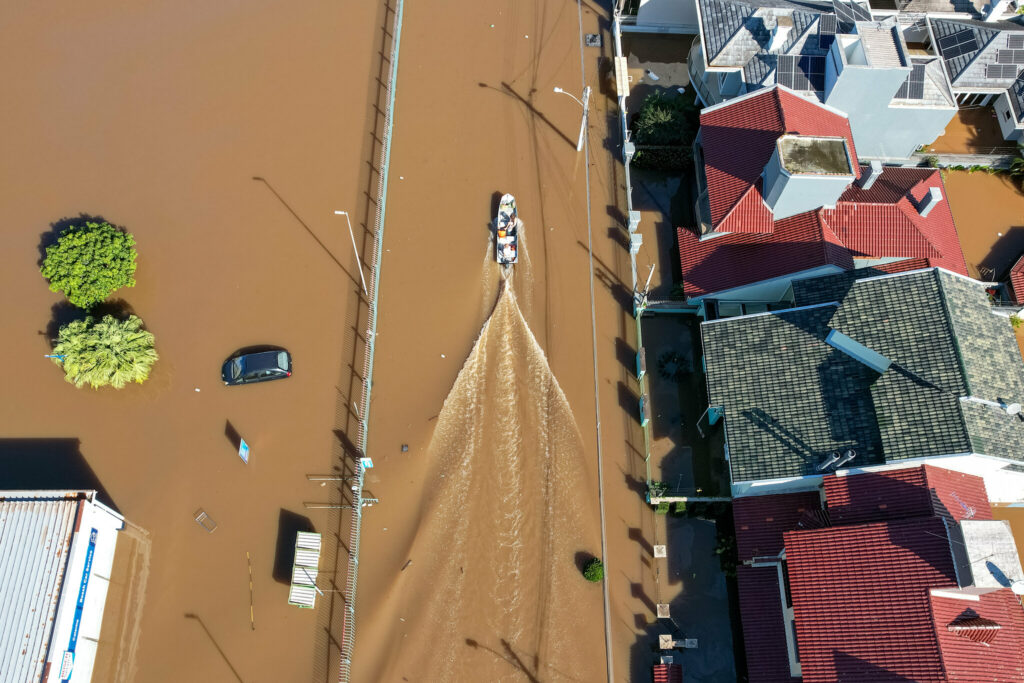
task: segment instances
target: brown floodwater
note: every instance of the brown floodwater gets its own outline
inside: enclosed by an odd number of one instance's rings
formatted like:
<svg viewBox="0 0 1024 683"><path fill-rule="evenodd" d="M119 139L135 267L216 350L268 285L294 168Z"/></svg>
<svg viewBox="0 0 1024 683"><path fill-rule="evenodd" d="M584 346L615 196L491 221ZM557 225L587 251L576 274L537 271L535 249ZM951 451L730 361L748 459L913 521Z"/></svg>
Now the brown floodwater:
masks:
<svg viewBox="0 0 1024 683"><path fill-rule="evenodd" d="M514 679L526 673L601 671L590 662L592 655L577 644L601 642L601 621L592 617L600 598L600 586L586 584L578 570L581 548L599 548L595 493L587 470L583 442L567 400L519 308L513 285L503 289L437 418L425 455L428 461L423 498L414 516L419 523L406 555L415 561L395 574L383 612L398 616L376 675L383 680L465 681Z"/></svg>
<svg viewBox="0 0 1024 683"><path fill-rule="evenodd" d="M302 504L330 499L332 493L306 481L306 473L331 472L341 451L335 429L345 429L353 398L350 364L358 369L356 265L345 223L332 210L351 210L357 239L364 240L377 83L384 12L378 3L261 0L228 3L92 1L8 5L0 34L13 57L0 64L5 96L0 104L0 203L4 208L0 278L6 368L0 388L0 453L29 467L39 459L35 482L85 485L95 477L121 512L142 530L122 535L94 681L327 681L338 665L327 660L327 637L317 612L287 606L287 585L274 578L280 522L308 521L329 539L328 515ZM119 391L75 389L49 359L48 327L61 297L48 291L38 272L39 244L52 223L84 212L127 227L138 239L138 286L117 293L154 331L161 358L148 382ZM262 385L227 388L218 379L221 361L236 348L270 343L290 348L296 368L292 379ZM248 467L235 452L233 430L252 446ZM219 525L211 535L192 520L200 507ZM251 626L248 553L252 560L255 631Z"/></svg>
<svg viewBox="0 0 1024 683"><path fill-rule="evenodd" d="M587 239L587 187L582 155L575 152L580 107L552 87L580 93L579 33L576 3L511 2L405 6L381 294L381 306L368 451L375 461L366 486L382 502L364 514L353 680L605 680L601 589L584 582L576 569L579 556L600 553L593 366ZM631 485L642 466L636 451L635 403L622 405L622 384L631 374L621 360L624 346L635 342L628 310L630 260L621 243L621 166L609 152L617 146L613 101L601 94L598 58L610 56L605 10L583 3L584 32L602 33L605 47L585 50L587 82L594 87L590 126L598 365L608 522L608 571L615 680L628 680L654 655L634 656L636 637L654 618L640 585L652 577L637 534L651 514ZM501 297L487 230L501 192L516 194L526 240L511 292ZM567 401L536 405L537 394L554 397L558 385ZM570 469L552 472L549 452ZM519 428L519 442L510 442L509 427ZM553 435L566 435L560 445L550 446ZM544 372L526 374L527 361Z"/></svg>
<svg viewBox="0 0 1024 683"><path fill-rule="evenodd" d="M1008 269L1024 252L1024 194L1018 181L1003 175L991 175L985 172L945 171L943 177L959 238L970 273L973 277L992 278L989 268L998 277L1004 277Z"/></svg>
<svg viewBox="0 0 1024 683"><path fill-rule="evenodd" d="M340 600L328 591L313 612L287 606L287 584L274 578L278 551L304 523L326 534L322 587L344 581L344 535L336 517L302 503L338 501L334 481L321 488L305 475L334 472L354 436L365 326L354 257L340 209L350 211L364 257L369 255L381 93L390 17L381 3L124 3L102 0L92 4L25 5L8 12L0 32L12 57L0 66L7 93L0 108L7 131L0 150L4 266L0 272L8 365L2 387L1 454L26 458L41 451L61 453L60 485L99 483L134 525L120 540L96 681L333 681ZM553 86L579 94L581 83L576 3L407 3L401 57L368 454L376 460L367 487L382 503L365 511L353 681L421 679L418 666L459 679L604 680L601 592L575 574L579 553L599 554L595 408L584 156L575 152L581 109ZM653 516L636 489L643 470L630 379L629 257L622 245L622 182L613 101L603 92L598 67L611 53L605 8L582 3L583 31L603 35L604 47L585 49L586 80L594 89L590 125L598 374L608 529L607 561L615 680L630 680L654 657L636 638L651 622ZM54 222L82 213L101 216L134 232L139 246L138 286L118 293L155 334L161 358L148 383L118 392L75 390L44 355L59 299L38 275L39 244ZM219 384L219 364L231 351L257 343L286 346L295 358L295 375L287 381L229 389ZM516 193L528 236L512 288L502 297L487 235L497 192ZM488 421L463 419L467 392L479 394ZM235 431L253 447L248 467L235 455ZM219 525L210 535L192 520L200 507ZM504 441L516 425L524 438L513 449ZM518 423L500 421L503 396ZM255 582L251 628L248 552ZM451 653L430 650L443 639Z"/></svg>

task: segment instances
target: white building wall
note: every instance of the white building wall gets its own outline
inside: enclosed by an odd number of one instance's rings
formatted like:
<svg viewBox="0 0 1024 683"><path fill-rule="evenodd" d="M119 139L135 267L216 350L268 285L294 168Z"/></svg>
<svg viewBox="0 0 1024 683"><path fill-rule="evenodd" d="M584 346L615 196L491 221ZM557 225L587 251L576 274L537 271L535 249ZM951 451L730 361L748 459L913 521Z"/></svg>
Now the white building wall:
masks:
<svg viewBox="0 0 1024 683"><path fill-rule="evenodd" d="M72 674L69 683L88 683L92 677L115 550L118 531L124 526L124 519L99 502L86 502L79 527L74 535L48 653L49 671L43 683L61 683L61 664L72 637L72 629L87 556L91 530L96 528L97 536L77 639Z"/></svg>
<svg viewBox="0 0 1024 683"><path fill-rule="evenodd" d="M637 28L652 27L689 28L696 29L698 25L697 9L695 0L641 0L637 15Z"/></svg>
<svg viewBox="0 0 1024 683"><path fill-rule="evenodd" d="M1011 141L1019 141L1022 137L1022 130L1018 126L1013 114L1008 95L1004 93L993 102L993 106L1004 139Z"/></svg>
<svg viewBox="0 0 1024 683"><path fill-rule="evenodd" d="M1005 469L1009 462L998 458L977 454L956 454L944 456L932 456L910 459L876 466L844 468L844 472L851 474L866 472L875 472L913 467L925 464L983 477L990 503L1024 503L1024 473ZM808 475L808 476L755 481L736 482L732 483L732 497L786 493L816 489L821 486L822 475Z"/></svg>

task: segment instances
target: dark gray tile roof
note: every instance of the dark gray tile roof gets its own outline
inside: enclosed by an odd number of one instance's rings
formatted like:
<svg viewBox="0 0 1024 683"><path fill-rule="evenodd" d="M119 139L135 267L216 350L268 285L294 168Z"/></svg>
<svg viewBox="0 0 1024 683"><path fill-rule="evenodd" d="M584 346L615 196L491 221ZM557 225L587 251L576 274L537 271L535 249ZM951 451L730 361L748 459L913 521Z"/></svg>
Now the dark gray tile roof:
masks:
<svg viewBox="0 0 1024 683"><path fill-rule="evenodd" d="M702 37L706 60L709 64L715 59L735 33L743 27L744 21L752 12L753 8L745 3L728 0L699 0L702 23Z"/></svg>
<svg viewBox="0 0 1024 683"><path fill-rule="evenodd" d="M831 452L854 448L859 454L849 467L935 455L976 452L1024 462L1024 418L1009 415L998 405L1024 401L1024 366L1008 319L993 314L982 284L936 269L884 276L868 269L793 282L798 309L717 321L702 325L710 404L723 406L734 481L814 474L815 466ZM824 342L831 329L842 333L892 361L883 375Z"/></svg>
<svg viewBox="0 0 1024 683"><path fill-rule="evenodd" d="M706 61L713 65L729 44L741 30L748 34L750 39L761 48L754 53L764 52L770 38L770 32L762 17L777 13L792 17L794 26L782 50L788 52L803 39L820 14L831 11L831 3L812 0L801 2L786 0L760 0L754 3L737 0L698 0L701 22L701 33ZM807 41L809 49L819 49L816 34Z"/></svg>
<svg viewBox="0 0 1024 683"><path fill-rule="evenodd" d="M836 306L826 306L714 322L701 325L706 358L708 387L712 405L724 405L733 480L740 481L813 474L818 463L835 449L853 448L859 452L855 464L881 464L881 444L868 387L879 374L823 342Z"/></svg>
<svg viewBox="0 0 1024 683"><path fill-rule="evenodd" d="M929 19L938 50L943 59L953 86L960 89L981 88L1009 88L1024 66L1024 51L1017 52L1015 57L1013 48L1024 34L1024 26L1014 21L983 22L969 19L937 19Z"/></svg>

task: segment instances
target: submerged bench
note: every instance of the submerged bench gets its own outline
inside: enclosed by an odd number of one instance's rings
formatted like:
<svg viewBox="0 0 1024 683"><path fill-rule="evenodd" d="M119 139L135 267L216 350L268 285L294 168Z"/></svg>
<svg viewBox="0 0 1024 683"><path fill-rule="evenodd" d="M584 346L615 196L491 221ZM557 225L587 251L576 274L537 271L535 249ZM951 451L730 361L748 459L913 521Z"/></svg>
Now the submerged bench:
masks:
<svg viewBox="0 0 1024 683"><path fill-rule="evenodd" d="M298 532L296 536L293 568L288 603L292 605L310 609L314 608L316 594L320 592L316 585L319 559L321 548L321 534L308 532Z"/></svg>

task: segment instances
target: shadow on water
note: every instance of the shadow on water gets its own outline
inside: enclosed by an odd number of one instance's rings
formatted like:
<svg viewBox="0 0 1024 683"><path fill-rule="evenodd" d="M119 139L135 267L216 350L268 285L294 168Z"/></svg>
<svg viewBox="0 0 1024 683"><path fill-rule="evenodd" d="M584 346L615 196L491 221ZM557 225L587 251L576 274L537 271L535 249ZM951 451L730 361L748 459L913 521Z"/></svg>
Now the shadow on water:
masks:
<svg viewBox="0 0 1024 683"><path fill-rule="evenodd" d="M75 438L15 438L11 439L0 439L0 480L3 489L14 490L97 490L100 501L111 508L120 511L80 451L80 441Z"/></svg>
<svg viewBox="0 0 1024 683"><path fill-rule="evenodd" d="M237 430L229 420L226 420L224 433L229 442L231 443L233 450L238 450L241 443L241 436Z"/></svg>
<svg viewBox="0 0 1024 683"><path fill-rule="evenodd" d="M183 616L187 619L195 620L200 626L235 677L238 681L242 682L244 681L230 661L221 647L200 617L193 613L187 613Z"/></svg>
<svg viewBox="0 0 1024 683"><path fill-rule="evenodd" d="M291 576L294 559L294 548L297 532L314 532L315 530L311 520L307 517L282 508L279 514L279 525L274 557L273 576L274 580L280 583L289 584L291 580Z"/></svg>
<svg viewBox="0 0 1024 683"><path fill-rule="evenodd" d="M87 310L79 308L64 300L54 304L51 308L51 318L44 330L40 330L39 334L46 337L50 342L52 347L56 342L60 328L72 322L82 320L88 317L98 320L107 315L113 316L116 320L124 320L135 313L134 309L126 300L117 298L102 302Z"/></svg>
<svg viewBox="0 0 1024 683"><path fill-rule="evenodd" d="M253 175L252 180L262 183L268 189L293 217L306 231L329 257L331 258L341 271L356 285L361 287L361 281L354 276L338 259L334 254L320 238L278 192L269 181L262 177Z"/></svg>

